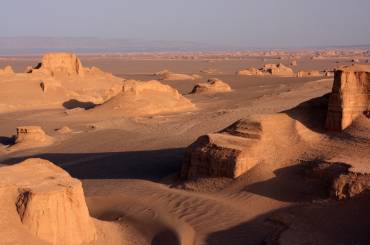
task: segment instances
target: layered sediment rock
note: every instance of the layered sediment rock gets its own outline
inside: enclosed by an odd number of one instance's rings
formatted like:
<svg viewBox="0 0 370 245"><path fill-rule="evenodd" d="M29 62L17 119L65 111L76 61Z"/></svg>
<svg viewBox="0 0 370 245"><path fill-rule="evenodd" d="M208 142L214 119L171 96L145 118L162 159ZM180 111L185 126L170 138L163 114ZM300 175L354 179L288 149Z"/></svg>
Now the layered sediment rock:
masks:
<svg viewBox="0 0 370 245"><path fill-rule="evenodd" d="M196 93L215 92L224 92L231 91L231 89L229 85L216 78L212 78L208 80L207 83L200 83L194 86L194 87L191 93Z"/></svg>
<svg viewBox="0 0 370 245"><path fill-rule="evenodd" d="M1 231L13 231L21 228L17 226L13 227L13 220L19 219L25 228L32 234L52 244L63 245L77 245L89 242L96 239L96 234L95 227L89 214L85 201L81 182L73 178L65 171L48 161L36 158L30 159L18 164L0 169L0 203L2 208L1 213L4 218L0 225ZM7 240L12 239L16 242L17 237L9 238L8 236ZM12 242L8 244L16 244Z"/></svg>
<svg viewBox="0 0 370 245"><path fill-rule="evenodd" d="M269 68L267 68L267 72L268 72L273 75L291 75L293 74L293 70L290 68L284 66L283 64L279 63L279 64L275 66L277 67L272 66ZM266 65L265 68L266 70Z"/></svg>
<svg viewBox="0 0 370 245"><path fill-rule="evenodd" d="M84 73L83 68L80 61L75 54L69 53L49 53L45 54L40 63L36 68L28 67L23 73L38 73L49 74L54 76L55 72L57 71L69 74L76 74L81 77L84 77Z"/></svg>
<svg viewBox="0 0 370 245"><path fill-rule="evenodd" d="M240 120L218 133L204 135L200 137L192 144L187 147L185 154L180 177L184 179L190 179L199 176L222 177L233 178L235 179L257 164L260 160L262 156L260 153L262 141L263 127L262 121L269 116L266 115L258 115L249 117Z"/></svg>
<svg viewBox="0 0 370 245"><path fill-rule="evenodd" d="M236 74L241 75L264 75L263 72L255 68L252 67L246 70L236 72Z"/></svg>
<svg viewBox="0 0 370 245"><path fill-rule="evenodd" d="M305 77L316 76L320 76L319 72L317 71L299 71L296 76L297 77Z"/></svg>
<svg viewBox="0 0 370 245"><path fill-rule="evenodd" d="M41 127L37 126L25 126L21 127L17 127L17 135L15 141L16 145L18 143L30 141L28 142L45 142L46 140L45 134Z"/></svg>
<svg viewBox="0 0 370 245"><path fill-rule="evenodd" d="M360 65L354 65L350 66L342 66L336 69L334 73L334 82L329 105L325 128L328 130L341 131L351 125L356 118L362 115L369 115L370 109L370 66Z"/></svg>

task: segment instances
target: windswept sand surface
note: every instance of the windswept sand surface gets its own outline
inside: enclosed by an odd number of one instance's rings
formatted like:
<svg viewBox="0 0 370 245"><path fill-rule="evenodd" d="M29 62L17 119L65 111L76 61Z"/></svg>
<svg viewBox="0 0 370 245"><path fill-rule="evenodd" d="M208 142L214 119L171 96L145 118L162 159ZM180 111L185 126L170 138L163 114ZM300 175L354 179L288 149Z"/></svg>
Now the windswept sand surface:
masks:
<svg viewBox="0 0 370 245"><path fill-rule="evenodd" d="M31 157L43 158L50 161L81 181L86 199L87 206L95 224L98 238L89 244L243 244L346 244L369 244L369 196L341 201L328 200L328 182L305 178L309 163L313 159L330 159L340 156L347 157L352 154L367 160L369 143L368 118L362 119L344 132L332 133L323 130L334 77L286 77L270 75L259 76L255 75L241 76L234 73L253 67L260 68L269 63L275 64L282 63L295 73L299 71L316 70L322 75L340 65L350 65L351 57L343 58L310 59L312 55L301 59L294 58L298 66L288 66L291 60L266 57L268 61L261 61L263 57L251 57L244 59L224 59L206 64L205 59L133 59L112 57L93 59L89 56L79 56L84 67L94 66L119 78L141 81L159 80L162 75L153 76L154 73L165 69L177 74L191 75L197 74L203 77L192 80L161 80L160 82L175 89L195 106L181 111L168 111L150 115L123 115L99 106L89 110L81 109L79 104L69 106L57 105L5 111L0 114L0 167L12 165ZM237 179L197 177L186 181L178 178L182 166L185 149L202 135L218 132L242 118L256 114L275 114L267 123L267 132L273 144L265 159ZM8 146L13 144L17 126L36 125L55 141L52 145L21 150L8 150ZM232 91L225 93L190 93L196 84L206 82L211 78L217 78L228 84ZM22 72L27 66L36 64L42 56L23 56L16 60L0 60L0 69L10 64L15 73ZM31 240L22 240L20 244L48 244L33 237ZM199 73L206 68L216 69L222 73ZM65 82L71 90L76 85ZM365 58L361 58L359 63L365 64ZM64 126L70 129L57 131ZM93 111L105 110L99 114Z"/></svg>

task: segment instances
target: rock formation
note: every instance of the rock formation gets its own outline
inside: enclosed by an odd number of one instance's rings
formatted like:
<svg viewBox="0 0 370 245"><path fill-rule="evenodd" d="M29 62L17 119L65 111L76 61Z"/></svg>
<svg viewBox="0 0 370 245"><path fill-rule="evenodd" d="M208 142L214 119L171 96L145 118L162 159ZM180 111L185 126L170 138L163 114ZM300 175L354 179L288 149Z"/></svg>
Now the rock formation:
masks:
<svg viewBox="0 0 370 245"><path fill-rule="evenodd" d="M197 74L193 74L192 77L195 78L203 78L201 76Z"/></svg>
<svg viewBox="0 0 370 245"><path fill-rule="evenodd" d="M360 65L353 65L351 66L342 66L335 69L334 76L334 82L330 100L328 112L325 127L328 130L341 131L351 125L356 118L362 115L368 115L370 111L370 66Z"/></svg>
<svg viewBox="0 0 370 245"><path fill-rule="evenodd" d="M10 74L14 74L14 72L11 67L12 66L6 66L4 69L0 69L0 75Z"/></svg>
<svg viewBox="0 0 370 245"><path fill-rule="evenodd" d="M45 134L41 127L37 126L24 126L22 127L17 127L17 133L14 144L6 148L6 150L11 151L26 149L31 148L42 147L50 145L54 143L54 139L51 137Z"/></svg>
<svg viewBox="0 0 370 245"><path fill-rule="evenodd" d="M299 71L296 75L296 77L303 77L316 76L320 76L319 72L317 71Z"/></svg>
<svg viewBox="0 0 370 245"><path fill-rule="evenodd" d="M49 74L53 75L57 72L61 72L69 74L75 74L81 77L84 77L84 73L83 68L80 61L75 54L69 53L49 53L45 54L40 63L36 68L29 67L23 72L28 73L38 73Z"/></svg>
<svg viewBox="0 0 370 245"><path fill-rule="evenodd" d="M207 83L200 83L194 86L194 87L191 93L195 93L216 92L224 92L231 91L231 89L229 85L216 78L212 78L208 80Z"/></svg>
<svg viewBox="0 0 370 245"><path fill-rule="evenodd" d="M316 56L311 57L311 59L325 59L325 57L320 55L316 55Z"/></svg>
<svg viewBox="0 0 370 245"><path fill-rule="evenodd" d="M236 74L241 75L264 75L263 72L255 68L252 67L246 70L236 72Z"/></svg>
<svg viewBox="0 0 370 245"><path fill-rule="evenodd" d="M326 72L324 76L331 76L333 75L329 72Z"/></svg>
<svg viewBox="0 0 370 245"><path fill-rule="evenodd" d="M153 76L162 75L172 74L171 73L171 72L167 70L162 70L162 71L154 73Z"/></svg>
<svg viewBox="0 0 370 245"><path fill-rule="evenodd" d="M85 201L81 182L77 179L73 178L66 172L52 163L45 160L34 158L22 162L16 165L0 168L0 197L2 223L1 221L0 226L3 234L17 234L17 230L21 229L25 229L35 236L52 244L59 245L77 245L87 243L96 239L96 234L95 227L89 214ZM10 244L18 244L17 237L13 235L13 237L7 237L7 240L14 239ZM14 225L14 220L20 220L24 227Z"/></svg>
<svg viewBox="0 0 370 245"><path fill-rule="evenodd" d="M127 80L113 86L110 93L104 103L86 112L94 114L103 115L107 114L119 116L153 114L163 112L187 110L196 108L189 100L178 93L178 91L167 85L164 85L159 82L154 80L146 82L140 82L132 80Z"/></svg>
<svg viewBox="0 0 370 245"><path fill-rule="evenodd" d="M358 58L354 58L350 61L353 62L359 62L359 59Z"/></svg>
<svg viewBox="0 0 370 245"><path fill-rule="evenodd" d="M61 133L67 133L73 131L68 127L64 126L58 129L55 130Z"/></svg>
<svg viewBox="0 0 370 245"><path fill-rule="evenodd" d="M294 59L290 65L293 66L297 66L297 63Z"/></svg>
<svg viewBox="0 0 370 245"><path fill-rule="evenodd" d="M169 73L159 79L160 80L190 80L188 79L193 80L195 79L191 76L183 74L179 74Z"/></svg>
<svg viewBox="0 0 370 245"><path fill-rule="evenodd" d="M17 127L17 135L15 140L15 144L23 142L45 142L46 140L46 136L43 130L38 126L24 126L22 127Z"/></svg>
<svg viewBox="0 0 370 245"><path fill-rule="evenodd" d="M258 163L263 154L260 154L260 145L262 144L263 120L269 117L266 115L257 115L249 117L240 120L218 133L204 135L200 137L192 144L187 147L185 154L180 177L184 179L190 179L199 176L221 177L232 178L237 178Z"/></svg>
<svg viewBox="0 0 370 245"><path fill-rule="evenodd" d="M293 70L290 68L285 67L283 64L279 63L276 67L272 66L270 68L266 68L266 66L263 68L268 72L273 75L291 75L293 74Z"/></svg>
<svg viewBox="0 0 370 245"><path fill-rule="evenodd" d="M208 73L223 73L221 72L216 69L207 68L199 72Z"/></svg>

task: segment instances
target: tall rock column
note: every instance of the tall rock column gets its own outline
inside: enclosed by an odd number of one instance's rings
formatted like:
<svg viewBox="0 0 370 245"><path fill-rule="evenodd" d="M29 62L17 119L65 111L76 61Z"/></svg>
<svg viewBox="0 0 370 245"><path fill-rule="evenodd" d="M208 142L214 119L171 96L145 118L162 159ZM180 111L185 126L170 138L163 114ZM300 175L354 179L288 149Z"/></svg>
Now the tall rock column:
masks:
<svg viewBox="0 0 370 245"><path fill-rule="evenodd" d="M339 131L343 130L352 124L352 123L359 115L367 115L370 111L370 66L360 65L353 65L351 66L342 66L336 69L334 75L334 81L326 120L325 129L335 131Z"/></svg>

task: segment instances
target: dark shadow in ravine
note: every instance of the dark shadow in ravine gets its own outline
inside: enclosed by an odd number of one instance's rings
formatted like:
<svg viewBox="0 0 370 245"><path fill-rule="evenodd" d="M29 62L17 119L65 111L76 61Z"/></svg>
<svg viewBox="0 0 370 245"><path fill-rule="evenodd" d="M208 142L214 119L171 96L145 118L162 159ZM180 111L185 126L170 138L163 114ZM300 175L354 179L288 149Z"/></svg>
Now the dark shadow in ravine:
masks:
<svg viewBox="0 0 370 245"><path fill-rule="evenodd" d="M96 104L92 102L81 102L77 100L73 99L67 101L62 104L64 108L69 109L81 108L88 109L92 108L96 106Z"/></svg>
<svg viewBox="0 0 370 245"><path fill-rule="evenodd" d="M12 165L20 162L29 158L39 158L51 161L65 170L73 177L80 179L140 179L158 182L163 178L168 175L181 171L182 164L185 148L175 148L169 149L147 151L113 152L114 153L81 153L77 154L57 153L50 153L34 155L30 155L23 157L4 160L1 164Z"/></svg>

